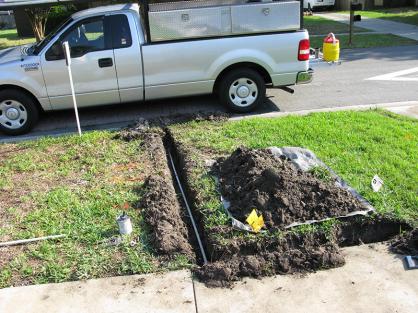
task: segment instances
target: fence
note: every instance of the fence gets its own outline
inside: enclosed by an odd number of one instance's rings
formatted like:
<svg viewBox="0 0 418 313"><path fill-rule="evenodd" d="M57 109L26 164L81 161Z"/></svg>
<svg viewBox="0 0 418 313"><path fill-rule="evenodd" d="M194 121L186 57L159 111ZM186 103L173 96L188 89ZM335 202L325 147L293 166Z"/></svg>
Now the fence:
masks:
<svg viewBox="0 0 418 313"><path fill-rule="evenodd" d="M13 13L9 11L0 11L0 29L6 29L15 28L16 26L16 25Z"/></svg>

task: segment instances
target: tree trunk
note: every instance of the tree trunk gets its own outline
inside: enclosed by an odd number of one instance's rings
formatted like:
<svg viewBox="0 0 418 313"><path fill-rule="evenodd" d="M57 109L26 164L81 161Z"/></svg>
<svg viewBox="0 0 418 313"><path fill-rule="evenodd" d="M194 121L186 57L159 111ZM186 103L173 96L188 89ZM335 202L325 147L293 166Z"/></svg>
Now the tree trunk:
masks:
<svg viewBox="0 0 418 313"><path fill-rule="evenodd" d="M45 36L45 28L48 16L50 11L50 7L35 7L31 8L26 8L25 11L28 17L36 39L38 42L42 40Z"/></svg>

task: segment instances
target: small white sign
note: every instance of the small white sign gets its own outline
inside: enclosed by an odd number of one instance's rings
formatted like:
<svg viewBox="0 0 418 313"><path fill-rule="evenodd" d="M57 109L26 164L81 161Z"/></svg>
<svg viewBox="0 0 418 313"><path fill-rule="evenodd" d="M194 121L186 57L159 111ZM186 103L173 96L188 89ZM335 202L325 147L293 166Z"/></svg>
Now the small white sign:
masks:
<svg viewBox="0 0 418 313"><path fill-rule="evenodd" d="M372 188L374 192L379 192L379 191L383 185L383 181L379 176L375 175L372 180L371 183Z"/></svg>

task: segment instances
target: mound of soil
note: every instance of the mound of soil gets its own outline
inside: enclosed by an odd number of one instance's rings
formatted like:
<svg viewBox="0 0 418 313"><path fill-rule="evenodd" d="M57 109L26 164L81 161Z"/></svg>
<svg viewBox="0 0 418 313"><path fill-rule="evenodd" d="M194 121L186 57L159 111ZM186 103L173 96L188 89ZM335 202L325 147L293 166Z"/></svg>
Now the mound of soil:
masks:
<svg viewBox="0 0 418 313"><path fill-rule="evenodd" d="M196 275L209 286L215 287L224 286L228 286L233 282L244 276L254 277L267 276L274 274L288 274L300 272L310 272L318 270L337 267L345 264L344 258L340 252L338 246L332 238L328 238L322 233L315 233L302 234L288 233L285 237L280 239L267 249L267 247L260 252L248 255L234 255L231 257L225 257L218 261L204 265L196 270Z"/></svg>
<svg viewBox="0 0 418 313"><path fill-rule="evenodd" d="M392 252L399 254L417 256L418 254L418 228L416 228L410 232L407 232L395 239L390 248Z"/></svg>
<svg viewBox="0 0 418 313"><path fill-rule="evenodd" d="M150 119L139 118L135 123L122 130L117 134L115 136L116 139L121 139L126 141L130 141L142 138L143 134L147 132L151 128L157 129L158 128L162 129L172 124L189 122L190 121L215 121L213 122L226 121L229 117L228 113L217 111L219 112L201 112L187 113L167 116Z"/></svg>
<svg viewBox="0 0 418 313"><path fill-rule="evenodd" d="M410 224L390 214L381 215L375 213L367 216L357 215L348 217L341 219L339 223L334 226L337 239L340 247L352 246L355 245L372 243L386 241L396 237L401 229L408 231L413 230Z"/></svg>
<svg viewBox="0 0 418 313"><path fill-rule="evenodd" d="M216 170L219 178L222 195L230 201L231 205L229 209L233 216L241 221L245 221L250 212L255 208L263 215L267 228L282 228L294 222L302 222L310 220L319 220L330 217L342 216L354 211L367 210L365 206L347 191L336 186L332 183L327 183L317 178L312 174L298 170L289 160L275 157L267 150L255 150L243 148L238 148L229 158L217 160Z"/></svg>
<svg viewBox="0 0 418 313"><path fill-rule="evenodd" d="M143 196L139 205L143 210L145 222L152 228L152 243L158 253L164 254L170 256L174 254L185 254L194 260L194 253L189 240L188 229L182 218L181 206L178 200L172 181L171 173L168 167L163 141L160 133L150 132L144 132L142 136L144 147L148 154L153 167L154 174L148 177L145 183L146 192Z"/></svg>

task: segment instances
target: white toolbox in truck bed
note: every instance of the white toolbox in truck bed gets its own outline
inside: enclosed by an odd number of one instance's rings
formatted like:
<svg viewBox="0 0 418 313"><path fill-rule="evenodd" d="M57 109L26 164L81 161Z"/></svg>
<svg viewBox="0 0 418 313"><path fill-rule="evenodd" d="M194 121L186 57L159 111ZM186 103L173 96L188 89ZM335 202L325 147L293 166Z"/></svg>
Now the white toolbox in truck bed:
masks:
<svg viewBox="0 0 418 313"><path fill-rule="evenodd" d="M163 41L178 40L192 38L201 38L234 35L257 33L267 33L272 32L296 30L300 29L300 1L282 1L262 2L256 3L243 0L239 0L209 1L186 1L174 3L149 4L149 21L151 41Z"/></svg>

